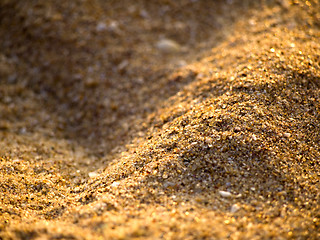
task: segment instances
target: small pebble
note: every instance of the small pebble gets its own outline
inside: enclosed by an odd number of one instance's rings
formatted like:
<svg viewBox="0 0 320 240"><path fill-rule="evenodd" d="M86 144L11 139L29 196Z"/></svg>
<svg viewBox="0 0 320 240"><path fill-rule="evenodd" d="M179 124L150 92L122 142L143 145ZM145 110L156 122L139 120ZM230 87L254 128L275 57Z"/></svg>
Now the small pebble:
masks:
<svg viewBox="0 0 320 240"><path fill-rule="evenodd" d="M168 181L167 181L162 185L166 188L173 188L176 184L172 182Z"/></svg>
<svg viewBox="0 0 320 240"><path fill-rule="evenodd" d="M121 35L122 33L118 22L116 21L112 21L108 24L107 29L108 31L112 33L114 33L118 35Z"/></svg>
<svg viewBox="0 0 320 240"><path fill-rule="evenodd" d="M288 138L292 135L289 133L284 133L283 136L287 138Z"/></svg>
<svg viewBox="0 0 320 240"><path fill-rule="evenodd" d="M121 71L125 69L129 64L129 61L127 60L123 60L117 67L118 70Z"/></svg>
<svg viewBox="0 0 320 240"><path fill-rule="evenodd" d="M232 196L232 194L230 192L224 191L219 191L219 193L222 197L227 198L233 197Z"/></svg>
<svg viewBox="0 0 320 240"><path fill-rule="evenodd" d="M187 62L183 60L178 60L176 63L177 66L179 67L183 67L187 65Z"/></svg>
<svg viewBox="0 0 320 240"><path fill-rule="evenodd" d="M111 186L112 187L117 187L121 184L120 183L116 181L112 183Z"/></svg>
<svg viewBox="0 0 320 240"><path fill-rule="evenodd" d="M168 173L166 172L164 172L162 176L165 180L166 179L168 178Z"/></svg>
<svg viewBox="0 0 320 240"><path fill-rule="evenodd" d="M176 42L170 39L163 39L159 41L158 41L156 45L157 48L161 51L165 53L170 53L179 52L181 49L181 45L180 45Z"/></svg>
<svg viewBox="0 0 320 240"><path fill-rule="evenodd" d="M96 27L96 30L99 32L103 31L107 29L107 27L106 23L102 22L99 22Z"/></svg>
<svg viewBox="0 0 320 240"><path fill-rule="evenodd" d="M99 81L96 79L92 78L88 78L87 80L86 78L85 85L87 87L95 87L99 85Z"/></svg>
<svg viewBox="0 0 320 240"><path fill-rule="evenodd" d="M90 178L93 178L99 175L97 172L89 172L88 174Z"/></svg>
<svg viewBox="0 0 320 240"><path fill-rule="evenodd" d="M233 204L231 207L230 212L233 213L238 212L236 211L240 210L240 206L236 204Z"/></svg>

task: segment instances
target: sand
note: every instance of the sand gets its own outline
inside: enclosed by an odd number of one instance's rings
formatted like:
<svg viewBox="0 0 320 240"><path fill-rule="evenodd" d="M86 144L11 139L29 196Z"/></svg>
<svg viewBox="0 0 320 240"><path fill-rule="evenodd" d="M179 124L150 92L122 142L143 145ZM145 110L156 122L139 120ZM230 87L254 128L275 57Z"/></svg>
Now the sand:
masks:
<svg viewBox="0 0 320 240"><path fill-rule="evenodd" d="M59 3L52 1L31 1L5 0L0 3L0 231L0 239L320 239L320 65L320 2L316 1L221 1L99 1L78 0Z"/></svg>

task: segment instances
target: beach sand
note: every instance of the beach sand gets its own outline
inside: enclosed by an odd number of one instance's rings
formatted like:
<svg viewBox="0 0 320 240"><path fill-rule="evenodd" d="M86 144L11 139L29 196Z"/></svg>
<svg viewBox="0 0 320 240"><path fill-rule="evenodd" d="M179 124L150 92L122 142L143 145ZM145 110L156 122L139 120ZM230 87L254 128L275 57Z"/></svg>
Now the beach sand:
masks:
<svg viewBox="0 0 320 240"><path fill-rule="evenodd" d="M0 6L0 239L228 239L320 239L320 18L320 1L277 0L251 1L193 1L189 0L131 1L74 0L58 3L54 0L40 1L3 0Z"/></svg>

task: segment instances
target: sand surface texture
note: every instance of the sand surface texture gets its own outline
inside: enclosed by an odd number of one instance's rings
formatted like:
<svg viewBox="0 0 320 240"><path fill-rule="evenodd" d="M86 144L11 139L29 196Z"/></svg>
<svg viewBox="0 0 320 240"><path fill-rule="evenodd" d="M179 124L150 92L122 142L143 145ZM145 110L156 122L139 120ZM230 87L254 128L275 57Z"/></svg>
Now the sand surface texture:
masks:
<svg viewBox="0 0 320 240"><path fill-rule="evenodd" d="M251 1L225 0L208 1L194 0L126 1L80 0L66 1L0 0L0 239L264 239L320 239L320 1L278 0Z"/></svg>

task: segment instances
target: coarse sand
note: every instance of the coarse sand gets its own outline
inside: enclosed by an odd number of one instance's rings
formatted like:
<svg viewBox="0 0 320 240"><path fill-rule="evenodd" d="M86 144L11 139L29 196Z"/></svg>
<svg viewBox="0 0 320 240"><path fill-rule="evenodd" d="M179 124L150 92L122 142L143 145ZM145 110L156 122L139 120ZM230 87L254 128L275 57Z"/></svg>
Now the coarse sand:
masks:
<svg viewBox="0 0 320 240"><path fill-rule="evenodd" d="M129 1L77 0L71 1L1 0L0 6L0 239L278 239L320 239L320 2L293 0L233 0L197 1L191 0Z"/></svg>

